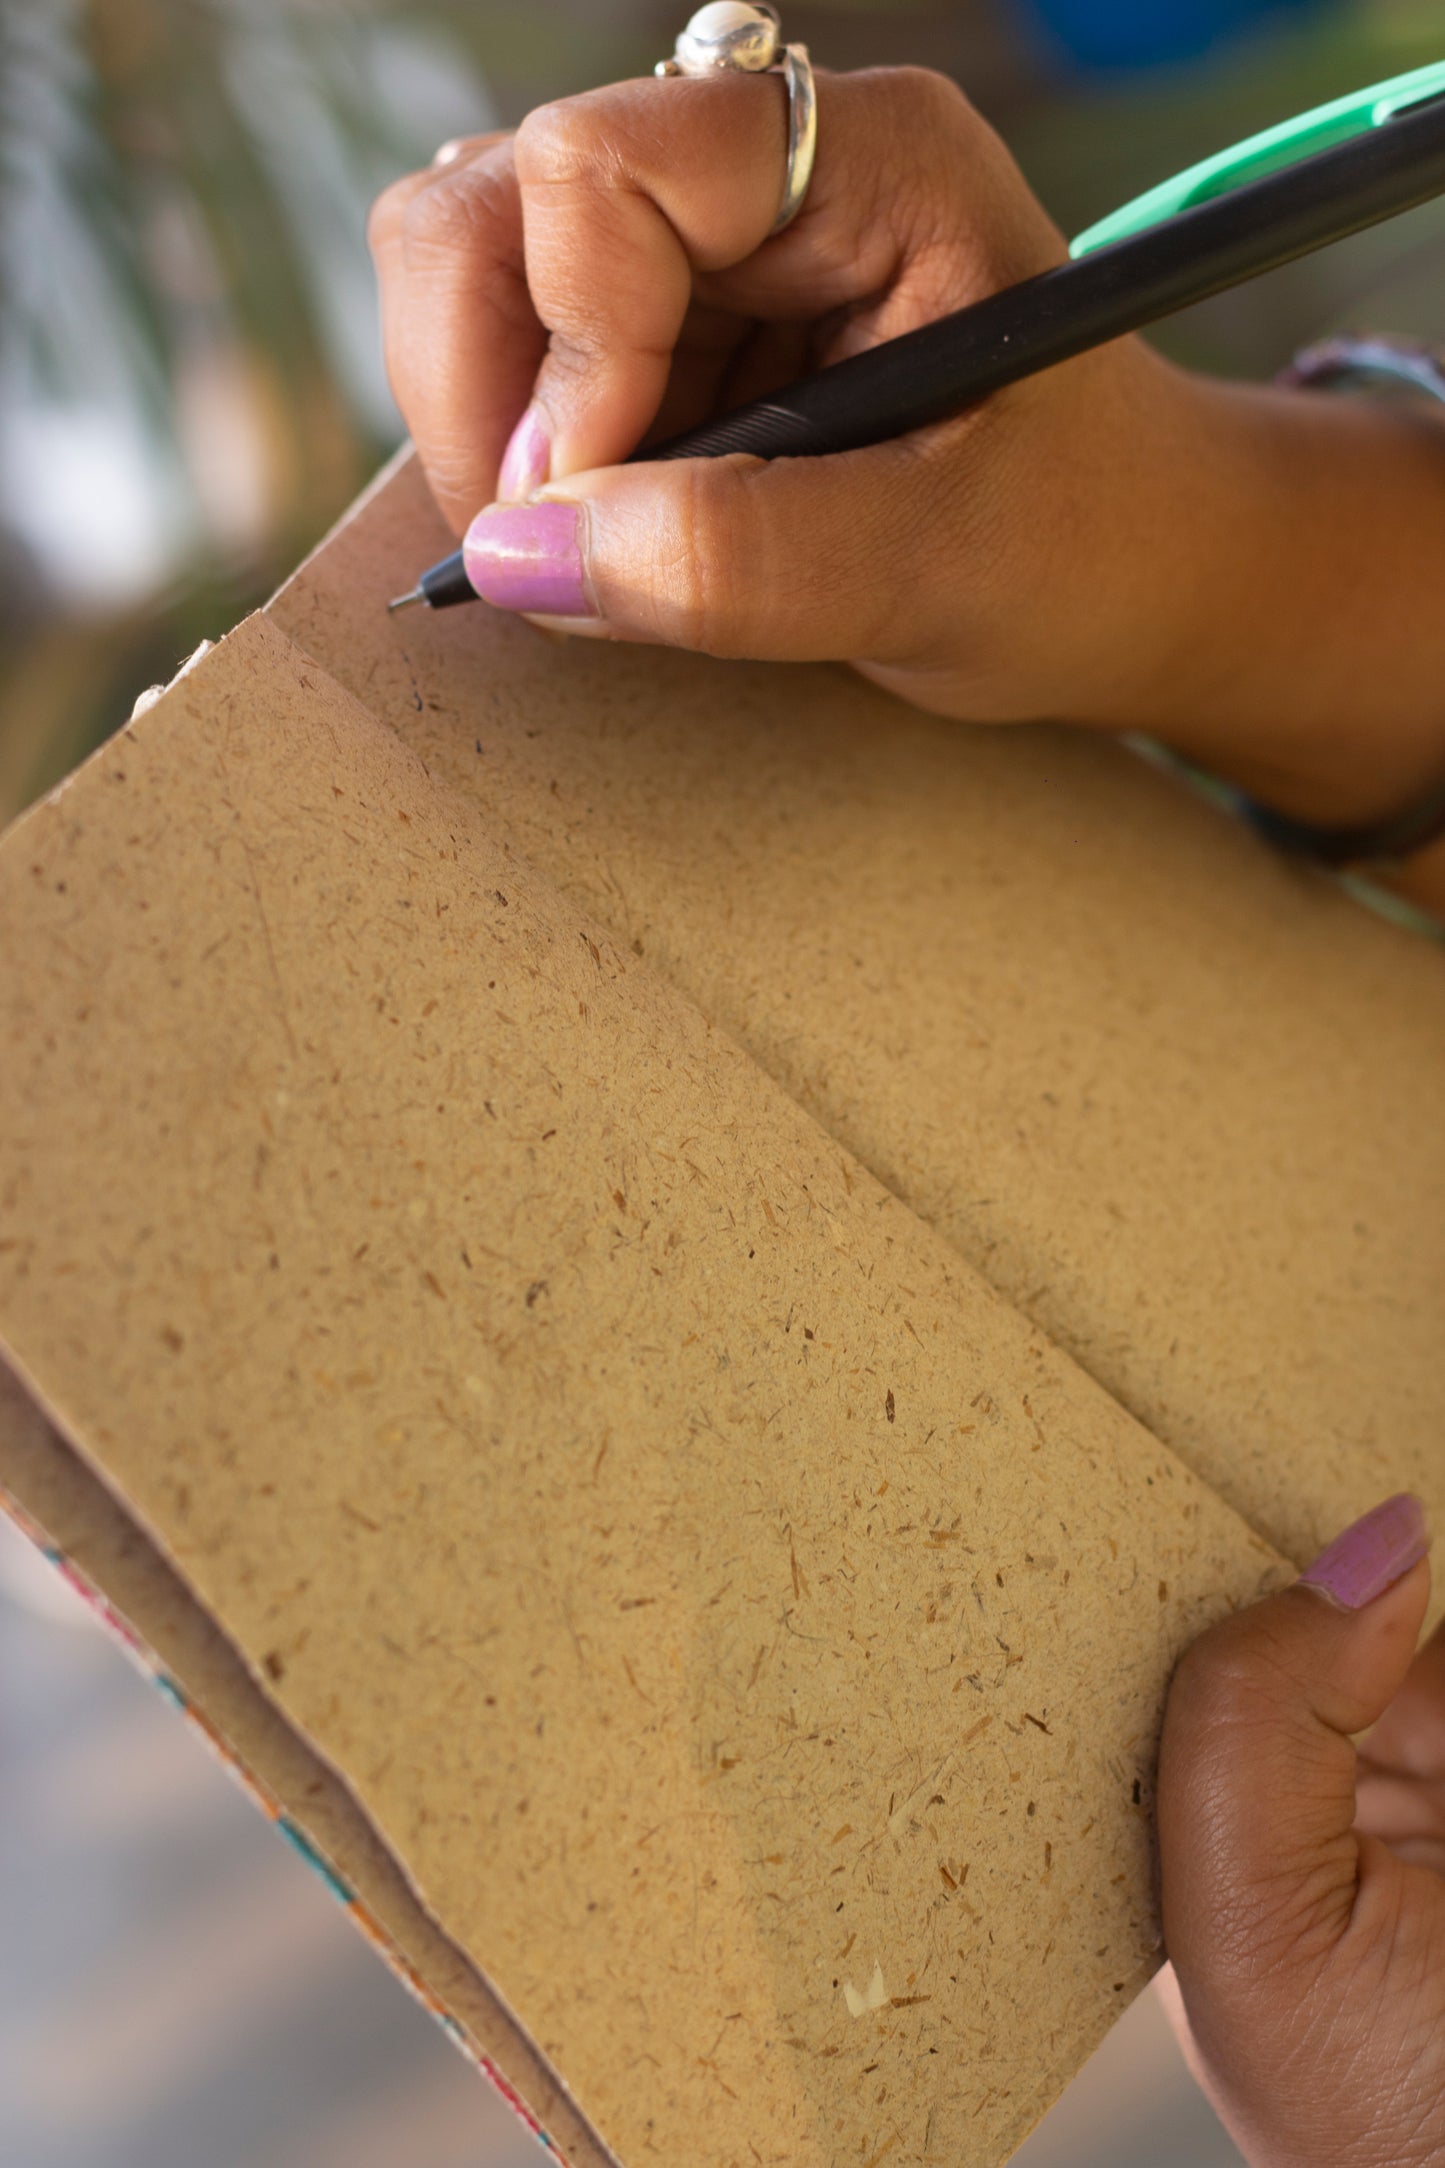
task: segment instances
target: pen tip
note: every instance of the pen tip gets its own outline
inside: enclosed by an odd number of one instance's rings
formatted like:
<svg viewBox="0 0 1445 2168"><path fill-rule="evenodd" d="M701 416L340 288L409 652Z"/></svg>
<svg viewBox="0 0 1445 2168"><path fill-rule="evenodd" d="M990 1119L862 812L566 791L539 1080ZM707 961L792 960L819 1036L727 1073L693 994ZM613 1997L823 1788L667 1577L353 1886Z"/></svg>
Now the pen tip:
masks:
<svg viewBox="0 0 1445 2168"><path fill-rule="evenodd" d="M427 600L424 590L419 586L407 593L391 600L387 606L389 613Z"/></svg>

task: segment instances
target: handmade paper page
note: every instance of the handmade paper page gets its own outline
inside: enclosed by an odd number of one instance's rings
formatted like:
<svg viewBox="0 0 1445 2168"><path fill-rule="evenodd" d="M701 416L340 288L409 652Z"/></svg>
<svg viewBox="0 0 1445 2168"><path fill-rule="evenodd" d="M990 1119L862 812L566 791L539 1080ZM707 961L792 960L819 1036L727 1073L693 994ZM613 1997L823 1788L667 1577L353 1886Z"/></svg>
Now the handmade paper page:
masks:
<svg viewBox="0 0 1445 2168"><path fill-rule="evenodd" d="M491 2081L502 2074L572 2168L615 2168L615 2157L602 2146L553 2070L497 2000L473 1965L442 1935L339 1777L308 1747L252 1679L241 1658L116 1497L58 1433L8 1369L0 1363L0 1503L88 1589L103 1593L110 1618L233 1769L304 1848L347 1902L352 1916L410 1988L423 1995Z"/></svg>
<svg viewBox="0 0 1445 2168"><path fill-rule="evenodd" d="M1155 1731L1170 1664L1201 1625L1284 1570L1264 1542L870 1173L719 1027L524 855L493 820L262 618L242 626L0 847L1 1340L17 1372L243 1654L254 1681L350 1787L442 1931L475 1962L625 2164L997 2163L1008 2155L1157 1962L1148 1829Z"/></svg>
<svg viewBox="0 0 1445 2168"><path fill-rule="evenodd" d="M1445 949L1384 923L1318 875L1299 870L1122 749L1075 732L968 727L907 708L842 669L760 666L546 635L483 606L386 618L385 602L449 545L416 466L406 465L368 498L271 605L274 618L524 850L531 862L742 1044L828 1130L1299 1565L1343 1525L1393 1489L1415 1488L1445 1520L1445 1124Z"/></svg>

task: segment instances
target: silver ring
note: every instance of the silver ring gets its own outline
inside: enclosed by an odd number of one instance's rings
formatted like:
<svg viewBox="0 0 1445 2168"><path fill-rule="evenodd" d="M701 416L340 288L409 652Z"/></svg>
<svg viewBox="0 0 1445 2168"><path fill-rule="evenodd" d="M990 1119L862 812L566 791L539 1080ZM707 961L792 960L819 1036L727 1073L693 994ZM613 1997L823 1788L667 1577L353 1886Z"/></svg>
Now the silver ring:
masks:
<svg viewBox="0 0 1445 2168"><path fill-rule="evenodd" d="M770 238L789 225L802 205L812 174L817 134L815 84L806 46L800 43L782 44L779 15L774 7L745 0L713 0L695 13L677 39L673 57L658 63L654 72L658 77L701 76L722 72L781 72L786 85L789 105L787 174L779 210L770 231Z"/></svg>

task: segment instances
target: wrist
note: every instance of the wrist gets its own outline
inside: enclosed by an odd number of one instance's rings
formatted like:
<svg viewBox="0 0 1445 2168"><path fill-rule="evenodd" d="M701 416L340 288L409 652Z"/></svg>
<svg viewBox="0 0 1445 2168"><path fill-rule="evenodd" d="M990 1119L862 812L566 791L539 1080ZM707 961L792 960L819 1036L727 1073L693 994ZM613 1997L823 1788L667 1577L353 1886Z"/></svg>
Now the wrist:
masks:
<svg viewBox="0 0 1445 2168"><path fill-rule="evenodd" d="M1334 825L1372 822L1402 811L1445 775L1445 648L1436 601L1445 577L1445 428L1435 410L1220 382L1178 374L1175 442L1188 448L1165 467L1179 532L1161 560L1179 599L1159 612L1160 636L1127 726L1142 729L1280 811L1310 822Z"/></svg>
<svg viewBox="0 0 1445 2168"><path fill-rule="evenodd" d="M1184 732L1208 741L1200 760L1221 749L1220 720L1238 697L1221 665L1220 636L1232 614L1228 595L1237 524L1250 513L1237 499L1241 480L1222 476L1240 465L1231 386L1185 371L1135 337L1069 365L1072 371L1095 371L1076 385L1074 433L1088 447L1076 458L1075 509L1066 543L1074 559L1062 595L1077 631L1072 650L1060 658L1066 675L1060 710L1072 723L1114 732L1145 732L1171 744Z"/></svg>

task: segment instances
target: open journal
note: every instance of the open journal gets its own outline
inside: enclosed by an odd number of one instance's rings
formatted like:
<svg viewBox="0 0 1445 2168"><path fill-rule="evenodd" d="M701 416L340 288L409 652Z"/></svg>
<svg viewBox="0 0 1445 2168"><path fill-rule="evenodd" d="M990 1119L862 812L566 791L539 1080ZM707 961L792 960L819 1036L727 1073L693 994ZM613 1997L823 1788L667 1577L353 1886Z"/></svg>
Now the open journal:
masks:
<svg viewBox="0 0 1445 2168"><path fill-rule="evenodd" d="M485 609L387 618L383 603L447 545L414 462L397 462L275 599L191 667L0 844L0 1481L22 1523L71 1563L471 2053L575 2168L1002 2163L1159 1963L1149 1826L1156 1731L1171 1663L1207 1621L1276 1583L1385 1492L1410 1486L1444 1513L1445 954L1294 867L1118 747L1061 730L973 730L910 710L837 668L746 665L544 634Z"/></svg>

